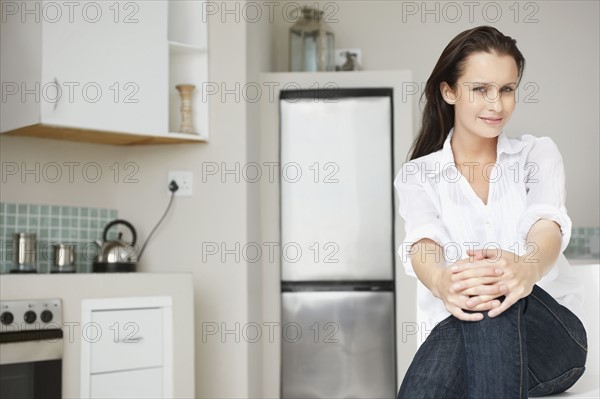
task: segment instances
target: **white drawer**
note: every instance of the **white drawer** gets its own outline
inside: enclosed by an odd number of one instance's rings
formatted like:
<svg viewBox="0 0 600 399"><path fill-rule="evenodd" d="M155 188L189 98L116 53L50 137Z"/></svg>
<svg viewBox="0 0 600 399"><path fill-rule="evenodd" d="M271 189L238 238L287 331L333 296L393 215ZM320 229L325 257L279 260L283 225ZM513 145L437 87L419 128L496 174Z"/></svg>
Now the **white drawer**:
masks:
<svg viewBox="0 0 600 399"><path fill-rule="evenodd" d="M106 399L113 398L123 399L126 398L163 398L163 387L162 380L163 368L156 368L91 375L90 397Z"/></svg>
<svg viewBox="0 0 600 399"><path fill-rule="evenodd" d="M147 308L141 309L106 310L92 312L92 322L90 326L84 326L85 332L83 339L89 340L91 351L91 373L98 373L103 372L162 366L163 362L163 308Z"/></svg>

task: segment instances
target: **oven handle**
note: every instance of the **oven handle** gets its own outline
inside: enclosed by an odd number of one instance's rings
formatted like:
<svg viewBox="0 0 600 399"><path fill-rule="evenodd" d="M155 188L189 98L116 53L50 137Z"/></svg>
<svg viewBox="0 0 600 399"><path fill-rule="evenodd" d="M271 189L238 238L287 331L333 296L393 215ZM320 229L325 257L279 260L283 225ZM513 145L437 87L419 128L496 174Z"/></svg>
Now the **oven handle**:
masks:
<svg viewBox="0 0 600 399"><path fill-rule="evenodd" d="M0 344L9 343L26 342L48 340L54 340L63 338L63 331L60 329L44 329L42 330L31 330L11 332L5 332L0 334Z"/></svg>

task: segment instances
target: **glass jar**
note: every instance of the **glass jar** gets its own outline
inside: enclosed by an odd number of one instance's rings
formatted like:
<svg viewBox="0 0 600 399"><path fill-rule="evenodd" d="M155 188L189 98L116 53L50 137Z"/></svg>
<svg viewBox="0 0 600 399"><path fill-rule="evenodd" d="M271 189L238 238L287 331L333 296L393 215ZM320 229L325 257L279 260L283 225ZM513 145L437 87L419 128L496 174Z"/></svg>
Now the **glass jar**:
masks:
<svg viewBox="0 0 600 399"><path fill-rule="evenodd" d="M290 70L293 72L335 71L335 58L334 33L323 20L323 12L309 7L302 7L302 17L290 29Z"/></svg>

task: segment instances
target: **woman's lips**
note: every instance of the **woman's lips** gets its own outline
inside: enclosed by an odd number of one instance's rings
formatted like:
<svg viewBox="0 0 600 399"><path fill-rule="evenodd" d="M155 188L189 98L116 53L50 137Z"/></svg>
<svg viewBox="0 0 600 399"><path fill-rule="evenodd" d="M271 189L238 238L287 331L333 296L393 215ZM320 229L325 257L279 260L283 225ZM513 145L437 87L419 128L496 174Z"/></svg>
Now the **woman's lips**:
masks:
<svg viewBox="0 0 600 399"><path fill-rule="evenodd" d="M503 118L498 118L492 117L486 118L488 117L480 117L486 124L491 125L498 125L502 122Z"/></svg>

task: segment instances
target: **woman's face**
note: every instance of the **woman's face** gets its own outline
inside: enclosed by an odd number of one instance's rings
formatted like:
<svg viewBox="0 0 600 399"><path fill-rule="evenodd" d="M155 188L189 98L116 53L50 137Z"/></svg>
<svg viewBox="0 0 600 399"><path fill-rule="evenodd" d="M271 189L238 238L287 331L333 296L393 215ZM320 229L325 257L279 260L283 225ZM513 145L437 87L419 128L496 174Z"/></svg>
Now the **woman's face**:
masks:
<svg viewBox="0 0 600 399"><path fill-rule="evenodd" d="M497 137L509 120L516 105L515 94L518 78L518 68L513 57L506 55L499 56L494 53L479 52L468 56L463 74L459 78L455 87L451 88L444 82L441 87L442 94L447 102L454 105L455 111L455 133L473 135L485 138Z"/></svg>

